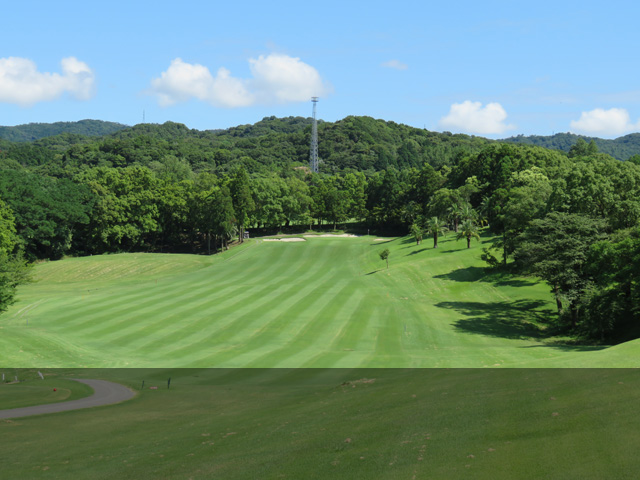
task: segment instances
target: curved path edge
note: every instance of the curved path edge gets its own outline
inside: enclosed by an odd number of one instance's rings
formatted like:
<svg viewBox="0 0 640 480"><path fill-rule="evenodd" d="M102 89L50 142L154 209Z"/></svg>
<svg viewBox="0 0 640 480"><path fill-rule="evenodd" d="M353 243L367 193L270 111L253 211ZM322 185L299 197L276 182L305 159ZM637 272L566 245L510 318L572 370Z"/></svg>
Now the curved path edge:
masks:
<svg viewBox="0 0 640 480"><path fill-rule="evenodd" d="M14 418L53 413L94 407L119 403L130 399L135 396L135 392L124 385L104 380L90 379L71 379L89 385L94 391L93 395L81 399L49 404L3 410L0 410L0 419Z"/></svg>

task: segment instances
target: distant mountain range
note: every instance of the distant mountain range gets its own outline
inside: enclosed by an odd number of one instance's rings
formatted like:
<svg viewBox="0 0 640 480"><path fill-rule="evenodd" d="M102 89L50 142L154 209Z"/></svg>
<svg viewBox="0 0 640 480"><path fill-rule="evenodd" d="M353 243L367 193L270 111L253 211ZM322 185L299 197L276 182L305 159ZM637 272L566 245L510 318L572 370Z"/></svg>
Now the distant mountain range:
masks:
<svg viewBox="0 0 640 480"><path fill-rule="evenodd" d="M0 139L16 142L30 142L61 134L75 134L93 137L107 136L132 127L119 123L88 119L74 122L36 123L14 126L0 126ZM520 135L499 140L500 142L528 144L568 152L580 137L589 143L592 139L596 144L600 152L608 154L620 160L626 160L631 156L640 154L640 133L634 133L611 140L566 133L560 133L549 136L532 135L528 136ZM229 135L233 137L253 137L271 133L292 133L308 127L311 120L298 117L279 119L268 117L253 125L246 125L235 127L225 130L218 130L214 133ZM136 133L142 127L139 126L133 129Z"/></svg>
<svg viewBox="0 0 640 480"><path fill-rule="evenodd" d="M568 133L560 133L550 136L535 136L537 135L526 136L520 135L501 140L501 142L518 143L528 144L568 152L572 146L576 143L579 138L584 139L588 144L592 139L598 147L599 151L610 155L620 160L625 160L634 155L640 154L640 133L633 133L611 140L585 136Z"/></svg>
<svg viewBox="0 0 640 480"><path fill-rule="evenodd" d="M0 126L0 139L16 142L29 142L65 133L85 135L86 136L102 136L111 134L130 127L119 123L88 119L74 122L36 123L14 126Z"/></svg>

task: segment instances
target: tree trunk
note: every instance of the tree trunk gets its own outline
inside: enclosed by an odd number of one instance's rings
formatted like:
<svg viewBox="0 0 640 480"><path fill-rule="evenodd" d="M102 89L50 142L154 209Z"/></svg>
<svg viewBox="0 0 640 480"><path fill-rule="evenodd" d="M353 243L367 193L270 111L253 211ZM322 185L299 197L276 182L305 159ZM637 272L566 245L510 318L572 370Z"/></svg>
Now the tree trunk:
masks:
<svg viewBox="0 0 640 480"><path fill-rule="evenodd" d="M554 292L556 300L557 310L558 308L558 313L559 317L562 314L563 310L562 302L559 295L559 289L558 284L554 285Z"/></svg>
<svg viewBox="0 0 640 480"><path fill-rule="evenodd" d="M472 237L467 237L467 248L470 248L471 238Z"/></svg>
<svg viewBox="0 0 640 480"><path fill-rule="evenodd" d="M438 240L437 236L438 237L437 233L434 233L433 236L434 244L434 248L437 248L438 246Z"/></svg>
<svg viewBox="0 0 640 480"><path fill-rule="evenodd" d="M506 230L503 230L503 265L506 266L507 262L507 253L506 234Z"/></svg>
<svg viewBox="0 0 640 480"><path fill-rule="evenodd" d="M572 328L576 328L578 321L578 310L574 301L572 301L569 306L570 310L571 318Z"/></svg>
<svg viewBox="0 0 640 480"><path fill-rule="evenodd" d="M209 232L207 232L207 241L208 255L211 255L211 233Z"/></svg>

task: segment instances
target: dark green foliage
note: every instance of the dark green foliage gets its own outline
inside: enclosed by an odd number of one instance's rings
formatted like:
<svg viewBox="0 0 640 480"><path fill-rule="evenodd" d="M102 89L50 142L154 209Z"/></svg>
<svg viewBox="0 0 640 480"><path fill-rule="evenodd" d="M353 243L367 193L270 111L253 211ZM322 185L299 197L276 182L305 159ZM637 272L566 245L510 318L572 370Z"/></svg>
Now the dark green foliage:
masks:
<svg viewBox="0 0 640 480"><path fill-rule="evenodd" d="M386 261L387 268L388 270L388 261L390 253L390 251L389 249L385 249L381 251L380 250L379 255L380 259Z"/></svg>
<svg viewBox="0 0 640 480"><path fill-rule="evenodd" d="M28 282L30 278L29 273L30 267L20 254L9 255L0 251L0 313L6 310L8 306L13 303L17 286L24 283Z"/></svg>
<svg viewBox="0 0 640 480"><path fill-rule="evenodd" d="M15 217L16 231L25 254L30 260L47 258L56 260L71 251L77 230L89 222L89 212L93 206L94 198L88 188L65 178L57 178L38 175L24 170L13 170L5 169L0 171L0 197L4 199L11 208Z"/></svg>
<svg viewBox="0 0 640 480"><path fill-rule="evenodd" d="M229 186L238 228L239 242L243 241L244 230L248 223L249 219L255 208L255 203L252 197L251 189L247 172L244 167L239 167L235 172L232 178Z"/></svg>
<svg viewBox="0 0 640 480"><path fill-rule="evenodd" d="M585 294L590 285L590 277L588 269L588 257L591 246L606 237L606 221L582 215L552 212L541 219L533 220L517 240L514 256L516 264L520 270L540 277L549 283L555 296L559 315L564 316L567 306L569 319L572 327L576 327L580 319L580 308Z"/></svg>
<svg viewBox="0 0 640 480"><path fill-rule="evenodd" d="M560 133L550 136L525 136L521 135L502 140L503 142L528 144L556 150L560 150L569 153L580 140L588 145L592 142L599 152L605 153L619 160L626 160L631 156L640 154L640 133L632 133L612 140L589 137L568 133Z"/></svg>
<svg viewBox="0 0 640 480"><path fill-rule="evenodd" d="M591 246L588 255L587 269L595 285L590 292L584 311L584 319L581 326L581 332L587 336L604 339L612 337L618 341L636 338L640 333L640 227L630 230L621 231L609 240L598 242Z"/></svg>
<svg viewBox="0 0 640 480"><path fill-rule="evenodd" d="M97 120L84 120L76 122L36 123L26 124L12 127L0 126L0 138L17 142L28 142L65 133L76 134L90 136L102 136L107 135L129 127L122 124Z"/></svg>
<svg viewBox="0 0 640 480"><path fill-rule="evenodd" d="M146 167L130 167L119 169L99 167L85 172L79 179L83 183L88 185L97 199L91 215L90 221L86 228L85 245L89 252L100 253L108 251L129 251L139 249L146 243L150 235L157 233L160 228L160 217L158 199L160 192L160 183Z"/></svg>
<svg viewBox="0 0 640 480"><path fill-rule="evenodd" d="M16 288L19 284L23 283L28 280L28 268L20 253L16 252L18 239L16 233L13 214L10 208L0 199L0 313L4 311L13 301Z"/></svg>
<svg viewBox="0 0 640 480"><path fill-rule="evenodd" d="M12 210L0 199L0 254L10 254L14 252L18 241L16 234L15 223L15 219Z"/></svg>

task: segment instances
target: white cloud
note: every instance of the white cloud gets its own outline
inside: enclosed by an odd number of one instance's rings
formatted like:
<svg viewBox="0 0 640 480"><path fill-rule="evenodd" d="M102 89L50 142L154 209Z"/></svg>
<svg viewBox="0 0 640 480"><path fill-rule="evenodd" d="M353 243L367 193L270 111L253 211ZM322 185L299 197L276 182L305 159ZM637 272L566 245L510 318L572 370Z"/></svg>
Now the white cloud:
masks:
<svg viewBox="0 0 640 480"><path fill-rule="evenodd" d="M406 70L408 69L408 65L395 59L393 59L388 61L381 64L382 67L394 69L399 70Z"/></svg>
<svg viewBox="0 0 640 480"><path fill-rule="evenodd" d="M157 78L152 80L152 91L158 95L160 105L167 106L194 98L211 103L217 106L232 107L245 106L251 104L253 100L242 80L232 78L229 71L223 68L219 69L215 77L211 73L208 68L198 64L191 64L183 62L179 57L171 62L170 67Z"/></svg>
<svg viewBox="0 0 640 480"><path fill-rule="evenodd" d="M452 104L448 115L442 118L439 123L440 128L477 134L500 134L516 127L505 123L507 117L507 113L499 103L490 103L483 107L481 102L472 102L468 100L461 103L456 103Z"/></svg>
<svg viewBox="0 0 640 480"><path fill-rule="evenodd" d="M571 130L577 132L598 135L621 135L636 130L640 130L640 119L636 124L631 123L630 116L626 109L616 108L612 108L608 110L598 108L587 112L582 112L579 120L571 121L570 126Z"/></svg>
<svg viewBox="0 0 640 480"><path fill-rule="evenodd" d="M215 76L203 65L186 63L179 58L172 61L170 67L157 78L151 81L151 93L157 95L161 106L167 106L186 101L192 98L207 102L216 107L234 108L260 104L277 104L306 101L313 96L324 96L331 90L322 80L317 70L299 59L279 54L273 54L248 60L252 78L244 79L233 77L227 68L219 68Z"/></svg>
<svg viewBox="0 0 640 480"><path fill-rule="evenodd" d="M64 58L61 62L62 74L57 73L39 72L35 63L30 59L15 57L0 58L0 102L12 103L24 106L30 106L38 102L54 100L67 93L80 100L87 100L93 96L95 88L95 74L89 66L73 57Z"/></svg>

